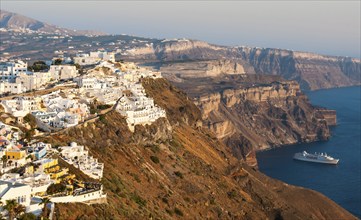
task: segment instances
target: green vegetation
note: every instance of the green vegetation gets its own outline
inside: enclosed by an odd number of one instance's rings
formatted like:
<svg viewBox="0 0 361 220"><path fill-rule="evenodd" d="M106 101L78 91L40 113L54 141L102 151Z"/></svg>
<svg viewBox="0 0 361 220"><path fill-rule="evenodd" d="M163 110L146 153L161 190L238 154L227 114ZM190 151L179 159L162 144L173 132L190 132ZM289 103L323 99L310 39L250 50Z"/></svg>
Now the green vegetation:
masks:
<svg viewBox="0 0 361 220"><path fill-rule="evenodd" d="M158 164L160 162L158 157L154 156L150 156L150 159L156 164Z"/></svg>
<svg viewBox="0 0 361 220"><path fill-rule="evenodd" d="M32 213L25 213L18 218L20 220L35 220L38 218Z"/></svg>
<svg viewBox="0 0 361 220"><path fill-rule="evenodd" d="M17 203L16 200L12 199L14 200L6 200L6 203L3 208L8 212L9 219L19 218L24 212L25 214L26 208L26 207L22 205Z"/></svg>
<svg viewBox="0 0 361 220"><path fill-rule="evenodd" d="M237 196L237 192L234 190L230 191L227 193L227 194L230 199L232 199L236 197Z"/></svg>
<svg viewBox="0 0 361 220"><path fill-rule="evenodd" d="M179 208L175 207L174 209L174 213L180 216L183 216L183 213Z"/></svg>
<svg viewBox="0 0 361 220"><path fill-rule="evenodd" d="M42 198L40 203L39 203L40 205L43 204L42 215L43 218L47 218L48 216L48 210L49 212L47 205L47 204L51 202L50 199L51 198L45 197L43 198Z"/></svg>
<svg viewBox="0 0 361 220"><path fill-rule="evenodd" d="M99 119L102 123L107 124L107 121L105 115L101 115L100 114Z"/></svg>
<svg viewBox="0 0 361 220"><path fill-rule="evenodd" d="M25 139L29 142L30 142L32 138L35 134L35 129L31 129L31 130L26 131L24 135L24 139Z"/></svg>
<svg viewBox="0 0 361 220"><path fill-rule="evenodd" d="M49 68L44 61L35 61L32 66L28 66L28 70L30 71L37 72L43 71L47 71Z"/></svg>
<svg viewBox="0 0 361 220"><path fill-rule="evenodd" d="M183 174L179 171L175 171L174 174L180 178L183 179Z"/></svg>
<svg viewBox="0 0 361 220"><path fill-rule="evenodd" d="M23 118L24 122L29 123L29 124L32 128L36 128L37 126L36 119L32 114L28 114Z"/></svg>
<svg viewBox="0 0 361 220"><path fill-rule="evenodd" d="M131 194L131 199L135 202L140 206L142 207L146 206L146 200L145 200L137 194L135 192Z"/></svg>
<svg viewBox="0 0 361 220"><path fill-rule="evenodd" d="M8 158L7 159L6 155L3 155L1 159L1 160L3 164L3 168L5 168L7 164Z"/></svg>
<svg viewBox="0 0 361 220"><path fill-rule="evenodd" d="M66 186L63 184L58 183L56 184L51 184L48 188L46 192L48 193L46 194L52 195L58 193L64 192L66 190Z"/></svg>
<svg viewBox="0 0 361 220"><path fill-rule="evenodd" d="M99 105L98 104L97 109L102 110L107 109L112 107L112 105L104 104L103 105Z"/></svg>
<svg viewBox="0 0 361 220"><path fill-rule="evenodd" d="M59 58L53 61L54 66L55 65L61 65L62 63L62 59Z"/></svg>

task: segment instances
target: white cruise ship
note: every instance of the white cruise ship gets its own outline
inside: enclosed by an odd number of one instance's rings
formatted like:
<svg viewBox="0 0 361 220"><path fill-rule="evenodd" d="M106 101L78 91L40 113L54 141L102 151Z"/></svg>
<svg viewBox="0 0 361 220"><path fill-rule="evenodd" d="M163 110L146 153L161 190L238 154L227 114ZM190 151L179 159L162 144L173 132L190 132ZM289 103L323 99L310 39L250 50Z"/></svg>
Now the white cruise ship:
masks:
<svg viewBox="0 0 361 220"><path fill-rule="evenodd" d="M320 163L331 164L337 164L339 161L339 159L336 159L330 156L325 153L320 153L322 154L317 153L313 154L308 153L305 151L301 152L303 153L297 153L294 155L294 159L303 161Z"/></svg>

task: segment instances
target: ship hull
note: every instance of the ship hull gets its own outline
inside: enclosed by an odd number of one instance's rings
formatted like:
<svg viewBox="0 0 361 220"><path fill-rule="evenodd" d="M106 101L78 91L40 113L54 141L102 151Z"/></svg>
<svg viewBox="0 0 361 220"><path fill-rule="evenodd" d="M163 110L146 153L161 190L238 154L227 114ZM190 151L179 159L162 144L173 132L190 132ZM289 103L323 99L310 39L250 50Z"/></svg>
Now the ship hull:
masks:
<svg viewBox="0 0 361 220"><path fill-rule="evenodd" d="M311 159L299 157L294 157L295 160L297 160L309 162L320 163L327 164L331 164L335 165L338 164L339 160L338 159L334 160L326 161Z"/></svg>

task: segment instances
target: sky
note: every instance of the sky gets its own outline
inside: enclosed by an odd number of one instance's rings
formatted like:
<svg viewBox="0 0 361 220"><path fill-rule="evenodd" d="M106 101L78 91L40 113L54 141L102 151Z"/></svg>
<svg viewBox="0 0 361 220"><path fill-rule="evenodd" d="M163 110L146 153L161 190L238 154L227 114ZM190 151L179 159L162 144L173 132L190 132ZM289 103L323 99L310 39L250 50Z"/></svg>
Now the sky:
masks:
<svg viewBox="0 0 361 220"><path fill-rule="evenodd" d="M215 44L231 46L241 45L288 49L315 52L320 54L350 56L360 58L360 6L360 0L304 1L204 1L120 1L84 1L55 1L46 0L40 1L0 0L1 9L22 14L41 21L72 29L86 29L102 31L113 34L127 34L145 37L160 38L188 38L202 40Z"/></svg>

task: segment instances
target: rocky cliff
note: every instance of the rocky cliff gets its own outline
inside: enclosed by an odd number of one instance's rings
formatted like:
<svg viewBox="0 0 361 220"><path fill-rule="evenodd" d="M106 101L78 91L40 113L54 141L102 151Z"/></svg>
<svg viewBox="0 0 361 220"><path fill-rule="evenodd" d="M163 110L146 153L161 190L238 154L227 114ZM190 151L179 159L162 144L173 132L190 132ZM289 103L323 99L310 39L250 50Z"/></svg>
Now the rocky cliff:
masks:
<svg viewBox="0 0 361 220"><path fill-rule="evenodd" d="M234 158L225 145L217 140L208 130L203 128L197 123L201 118L200 112L187 96L163 79L157 80L145 80L143 84L148 95L154 97L156 103L167 110L167 119L158 120L154 125L143 127L137 126L133 134L128 130L125 119L114 111L107 113L102 120L87 123L44 138L52 144L64 144L74 140L89 147L90 153L96 157L105 164L104 177L102 181L108 197L107 204L57 204L55 208L55 219L143 219L147 218L158 219L261 219L356 219L355 217L324 196L314 191L289 185L270 178ZM151 142L150 136L154 137Z"/></svg>
<svg viewBox="0 0 361 220"><path fill-rule="evenodd" d="M238 49L243 59L250 63L254 68L257 73L266 74L280 75L287 79L297 80L303 89L310 90L348 86L360 85L360 70L361 64L360 60L344 57L325 56L312 53L300 52L296 52L287 50L263 48L238 47Z"/></svg>
<svg viewBox="0 0 361 220"><path fill-rule="evenodd" d="M330 135L329 126L336 124L336 116L334 111L312 106L305 95L301 92L299 84L294 81L286 81L276 77L270 76L248 75L226 75L210 80L204 80L195 81L192 79L181 78L184 80L180 83L174 82L186 91L193 97L197 106L201 109L202 113L203 125L209 129L232 150L233 154L241 159L254 156L253 151L261 150L272 147L293 144L303 142L309 142L328 139Z"/></svg>
<svg viewBox="0 0 361 220"><path fill-rule="evenodd" d="M311 90L347 86L360 85L361 71L360 73L361 63L359 59L344 57L328 56L312 53L291 51L291 50L267 48L247 47L226 47L209 44L205 42L192 40L183 39L181 40L171 40L159 41L147 46L131 48L127 54L123 56L124 59L137 60L141 62L157 62L156 67L162 66L167 72L170 67L175 67L180 70L188 70L183 72L187 74L192 69L194 74L204 75L204 65L204 61L215 60L231 60L240 64L245 73L250 73L278 75L290 80L295 80L299 82L302 89ZM227 70L229 64L226 62L221 63L213 62L214 69L222 69L223 64ZM194 63L199 61L198 68ZM206 70L213 69L209 65ZM175 61L177 64L170 64ZM231 68L230 73L234 71Z"/></svg>

